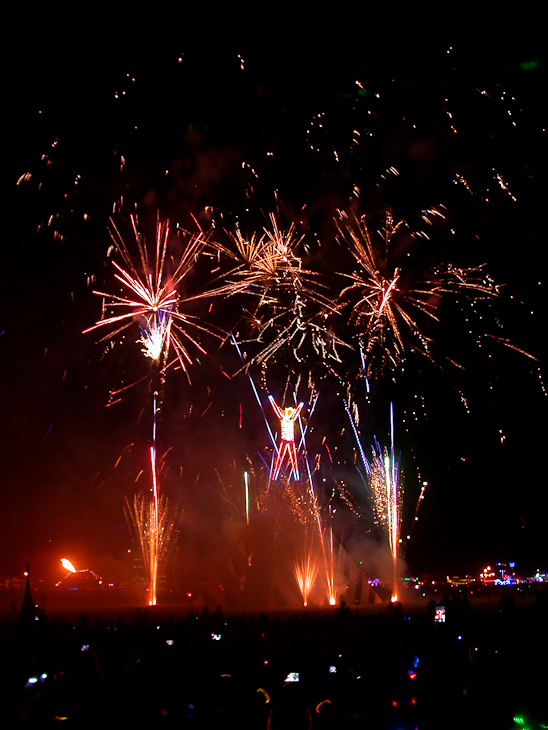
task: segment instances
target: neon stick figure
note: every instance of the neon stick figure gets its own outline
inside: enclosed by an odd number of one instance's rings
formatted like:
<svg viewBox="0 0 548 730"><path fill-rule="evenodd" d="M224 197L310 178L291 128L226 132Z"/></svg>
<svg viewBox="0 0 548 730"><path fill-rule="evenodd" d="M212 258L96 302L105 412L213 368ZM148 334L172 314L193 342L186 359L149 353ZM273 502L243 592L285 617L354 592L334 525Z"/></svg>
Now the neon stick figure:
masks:
<svg viewBox="0 0 548 730"><path fill-rule="evenodd" d="M268 395L269 399L274 410L277 416L280 420L281 434L281 442L273 471L273 480L277 480L282 464L287 453L295 476L296 481L300 479L298 467L294 435L294 424L298 417L303 406L303 401L296 408L288 407L282 410L276 403L272 395Z"/></svg>

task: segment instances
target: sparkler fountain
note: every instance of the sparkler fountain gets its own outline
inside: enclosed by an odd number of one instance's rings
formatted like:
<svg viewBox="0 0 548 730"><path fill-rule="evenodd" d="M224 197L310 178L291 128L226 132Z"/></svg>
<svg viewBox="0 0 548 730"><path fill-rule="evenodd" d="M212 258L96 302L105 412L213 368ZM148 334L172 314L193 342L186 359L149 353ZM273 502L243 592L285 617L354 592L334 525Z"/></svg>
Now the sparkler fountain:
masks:
<svg viewBox="0 0 548 730"><path fill-rule="evenodd" d="M301 559L295 560L294 569L296 580L302 595L304 607L307 607L309 596L313 587L319 571L319 563L317 554L313 550L312 544L307 550L306 544L304 553Z"/></svg>
<svg viewBox="0 0 548 730"><path fill-rule="evenodd" d="M357 429L347 404L345 400L344 405L352 427L367 477L367 481L371 494L375 523L387 534L393 569L392 573L393 587L391 599L394 603L397 599L397 563L401 526L403 495L403 485L399 459L395 457L393 404L390 405L390 450L381 448L376 438L372 447L372 459L368 460L363 450Z"/></svg>
<svg viewBox="0 0 548 730"><path fill-rule="evenodd" d="M326 550L325 539L325 531L322 526L321 515L316 494L314 487L312 469L311 471L306 445L306 438L307 426L303 428L302 419L299 411L298 416L301 433L301 439L299 447L299 451L303 449L308 478L309 489L311 501L311 511L317 526L323 558L327 588L328 600L330 605L336 605L336 594L334 582L333 547L332 536L331 531L330 550ZM310 410L309 419L314 411L319 397L319 393L317 393Z"/></svg>
<svg viewBox="0 0 548 730"><path fill-rule="evenodd" d="M401 523L401 510L403 498L403 492L399 461L395 458L394 440L393 407L391 403L390 418L391 422L391 441L390 448L382 450L376 439L372 451L372 461L366 461L366 471L372 495L375 519L378 525L387 533L393 568L393 579L392 602L397 601L397 565L398 551Z"/></svg>

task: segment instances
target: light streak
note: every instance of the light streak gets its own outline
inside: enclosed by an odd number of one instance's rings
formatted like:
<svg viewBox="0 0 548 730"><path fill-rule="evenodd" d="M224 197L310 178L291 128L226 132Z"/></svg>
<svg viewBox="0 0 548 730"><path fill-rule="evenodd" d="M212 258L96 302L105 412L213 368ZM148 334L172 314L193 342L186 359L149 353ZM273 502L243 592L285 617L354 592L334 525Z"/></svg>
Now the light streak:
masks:
<svg viewBox="0 0 548 730"><path fill-rule="evenodd" d="M248 526L250 521L249 512L249 490L248 473L246 470L244 473L245 494L246 516L246 520Z"/></svg>
<svg viewBox="0 0 548 730"><path fill-rule="evenodd" d="M151 446L150 449L153 492L152 525L149 533L150 543L149 541L150 579L150 592L149 605L156 605L157 601L158 554L159 550L158 492L156 470L156 461L155 446Z"/></svg>
<svg viewBox="0 0 548 730"><path fill-rule="evenodd" d="M248 368L247 373L254 395L261 410L270 439L276 452L277 450L276 440L270 428L269 423L256 387L250 372ZM244 365L244 360L239 346L237 341L233 333L231 333L231 338L234 345L235 346L241 361Z"/></svg>
<svg viewBox="0 0 548 730"><path fill-rule="evenodd" d="M354 420L348 406L347 400L343 399L343 403L355 436L356 442L362 461L367 472L369 467L369 463L365 455L357 429Z"/></svg>

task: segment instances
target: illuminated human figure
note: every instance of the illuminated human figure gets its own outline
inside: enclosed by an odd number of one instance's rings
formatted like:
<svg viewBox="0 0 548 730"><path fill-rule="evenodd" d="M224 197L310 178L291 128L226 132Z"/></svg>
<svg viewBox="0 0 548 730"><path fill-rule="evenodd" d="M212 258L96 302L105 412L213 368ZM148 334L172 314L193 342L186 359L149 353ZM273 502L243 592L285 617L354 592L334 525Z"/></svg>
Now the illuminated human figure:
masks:
<svg viewBox="0 0 548 730"><path fill-rule="evenodd" d="M273 479L277 480L282 465L287 453L289 458L296 480L300 479L298 468L294 434L295 430L294 425L298 417L303 406L303 401L296 408L288 407L282 410L276 403L272 395L268 395L269 399L274 410L277 416L280 420L281 432L281 441L273 471Z"/></svg>

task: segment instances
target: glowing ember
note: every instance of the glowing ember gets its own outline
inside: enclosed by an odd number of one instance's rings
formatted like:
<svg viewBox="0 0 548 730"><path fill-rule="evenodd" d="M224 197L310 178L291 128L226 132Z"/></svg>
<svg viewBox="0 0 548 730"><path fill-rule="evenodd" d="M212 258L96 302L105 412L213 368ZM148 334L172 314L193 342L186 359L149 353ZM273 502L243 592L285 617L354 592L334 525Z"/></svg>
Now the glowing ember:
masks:
<svg viewBox="0 0 548 730"><path fill-rule="evenodd" d="M67 570L72 573L76 573L76 570L74 566L71 561L66 558L62 558L60 561L63 567Z"/></svg>

